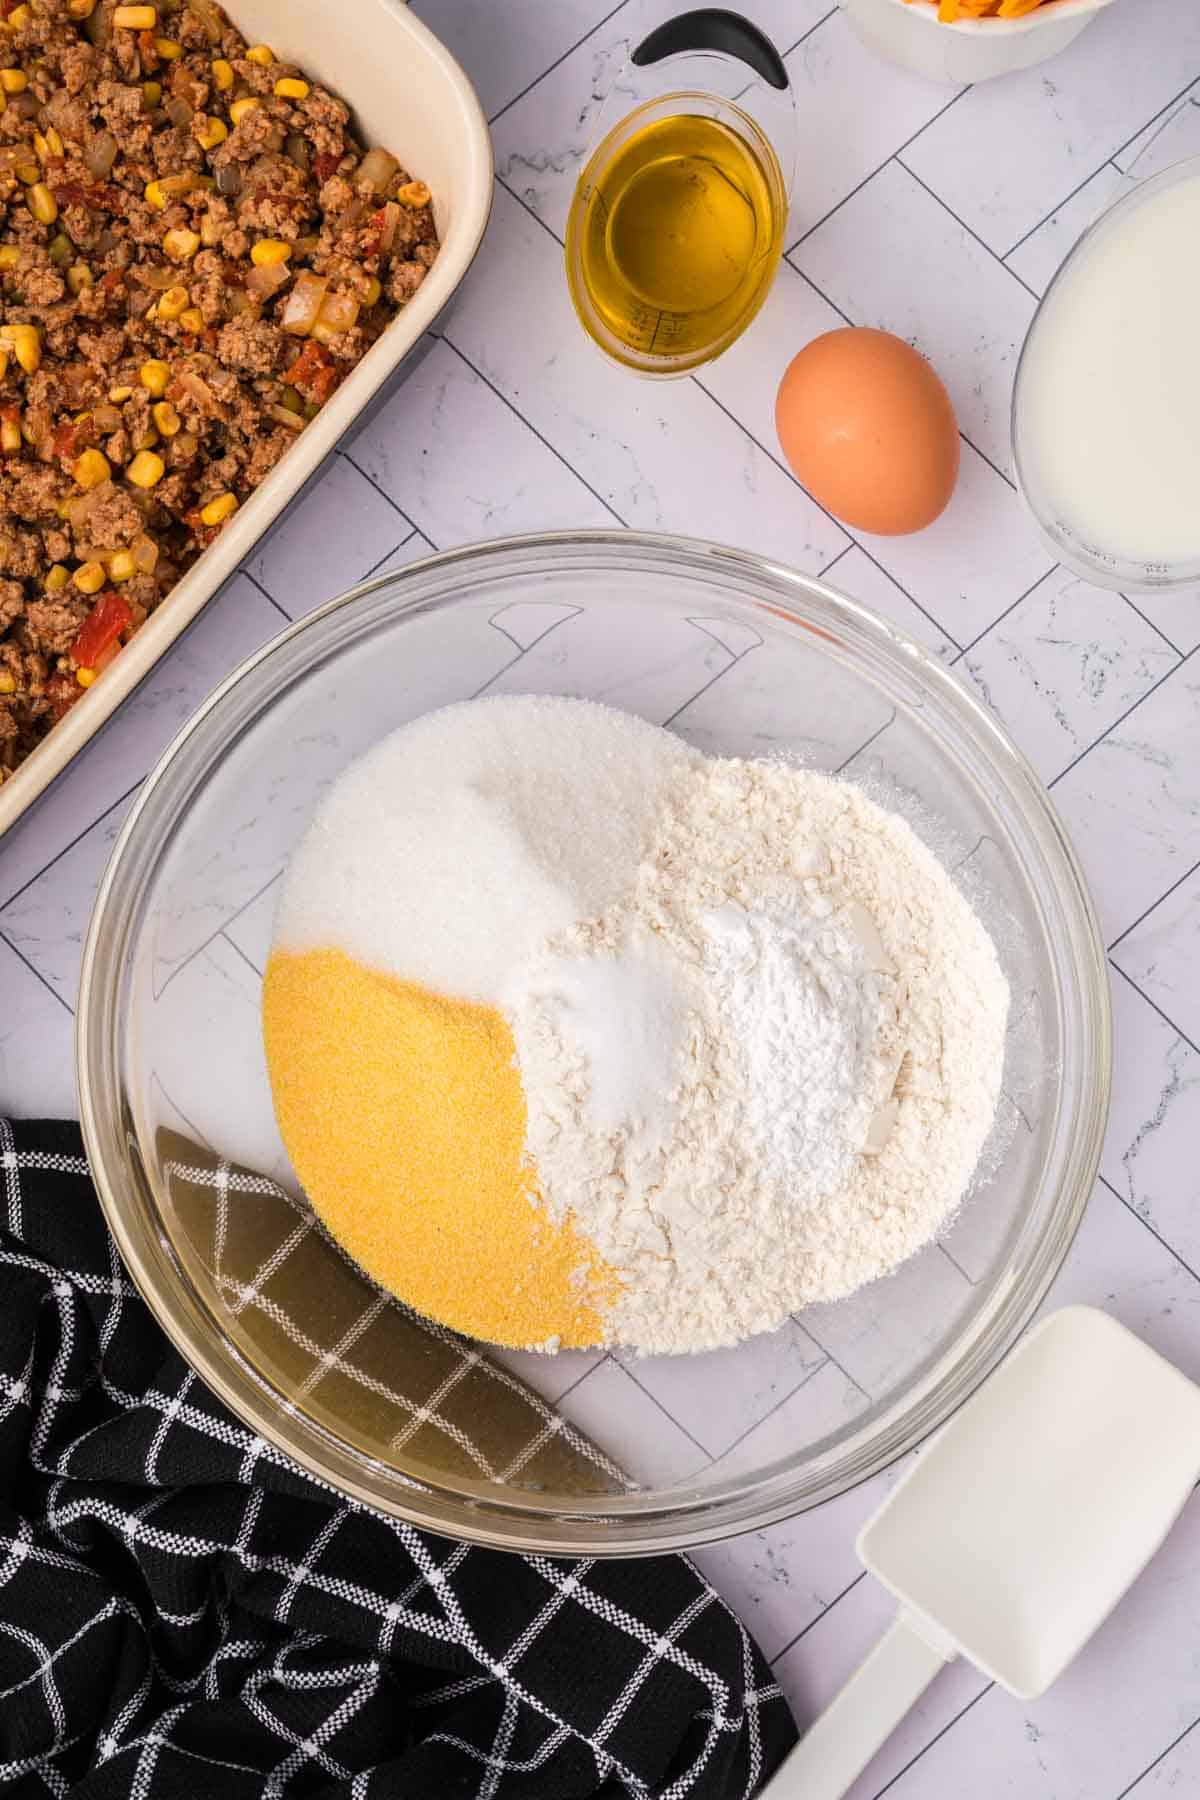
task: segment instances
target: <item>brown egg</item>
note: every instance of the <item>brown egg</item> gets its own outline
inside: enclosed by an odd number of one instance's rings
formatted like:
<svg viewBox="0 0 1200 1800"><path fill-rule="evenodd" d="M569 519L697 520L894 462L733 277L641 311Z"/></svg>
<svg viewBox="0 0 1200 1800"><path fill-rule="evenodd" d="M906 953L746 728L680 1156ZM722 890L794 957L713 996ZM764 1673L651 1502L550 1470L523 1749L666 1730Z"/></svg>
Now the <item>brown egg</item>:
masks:
<svg viewBox="0 0 1200 1800"><path fill-rule="evenodd" d="M905 342L890 333L870 328L845 328L828 332L809 343L790 363L781 382L776 403L776 427L781 447L798 480L828 511L847 524L871 533L895 535L918 531L936 519L951 498L959 467L959 436L954 412L944 385L928 361Z"/></svg>

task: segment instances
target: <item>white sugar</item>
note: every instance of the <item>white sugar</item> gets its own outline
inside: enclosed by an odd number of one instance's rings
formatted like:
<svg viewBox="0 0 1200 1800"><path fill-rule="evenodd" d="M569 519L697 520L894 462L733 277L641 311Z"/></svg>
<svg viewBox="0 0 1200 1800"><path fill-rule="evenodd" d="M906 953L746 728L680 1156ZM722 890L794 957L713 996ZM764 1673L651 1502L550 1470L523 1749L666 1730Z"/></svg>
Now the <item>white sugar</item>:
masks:
<svg viewBox="0 0 1200 1800"><path fill-rule="evenodd" d="M344 773L321 807L290 868L276 929L277 948L337 948L371 966L455 997L496 1004L513 968L552 935L601 912L625 890L651 840L670 780L698 759L676 736L632 716L589 702L545 696L501 696L451 706L417 720L384 740Z"/></svg>

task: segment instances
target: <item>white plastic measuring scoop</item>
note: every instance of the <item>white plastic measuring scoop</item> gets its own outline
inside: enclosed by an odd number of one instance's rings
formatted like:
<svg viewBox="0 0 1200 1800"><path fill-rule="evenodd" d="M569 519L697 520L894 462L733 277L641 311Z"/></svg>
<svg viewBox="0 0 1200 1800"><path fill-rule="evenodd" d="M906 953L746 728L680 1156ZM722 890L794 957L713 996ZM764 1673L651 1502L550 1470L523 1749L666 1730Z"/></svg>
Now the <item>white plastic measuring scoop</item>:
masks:
<svg viewBox="0 0 1200 1800"><path fill-rule="evenodd" d="M768 1800L839 1800L945 1663L961 1654L1018 1697L1039 1696L1062 1672L1145 1566L1175 1521L1200 1473L1200 1389L1112 1318L1089 1307L1070 1307L1047 1317L934 1440L858 1536L860 1560L901 1602L894 1624L797 1747L765 1791Z"/></svg>

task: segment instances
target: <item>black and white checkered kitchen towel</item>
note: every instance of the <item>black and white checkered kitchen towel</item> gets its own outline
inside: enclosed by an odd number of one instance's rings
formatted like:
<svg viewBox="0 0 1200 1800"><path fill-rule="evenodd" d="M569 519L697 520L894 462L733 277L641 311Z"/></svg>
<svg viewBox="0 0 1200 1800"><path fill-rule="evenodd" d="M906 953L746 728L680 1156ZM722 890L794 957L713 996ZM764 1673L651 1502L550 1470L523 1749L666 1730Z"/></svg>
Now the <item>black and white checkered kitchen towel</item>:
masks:
<svg viewBox="0 0 1200 1800"><path fill-rule="evenodd" d="M0 1125L0 1793L19 1795L249 1800L268 1795L574 1800L593 1795L729 1800L755 1793L795 1738L787 1709L751 1639L685 1559L572 1563L467 1549L333 1498L256 1441L202 1386L163 1337L126 1277L102 1220L74 1125Z"/></svg>

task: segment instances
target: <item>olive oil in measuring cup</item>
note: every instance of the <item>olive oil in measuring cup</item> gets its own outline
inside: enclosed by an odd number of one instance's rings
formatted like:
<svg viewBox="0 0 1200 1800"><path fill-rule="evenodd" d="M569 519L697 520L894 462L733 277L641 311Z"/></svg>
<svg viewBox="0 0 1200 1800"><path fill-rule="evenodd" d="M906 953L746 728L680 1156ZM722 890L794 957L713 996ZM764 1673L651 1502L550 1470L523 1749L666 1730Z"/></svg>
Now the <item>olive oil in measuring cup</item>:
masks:
<svg viewBox="0 0 1200 1800"><path fill-rule="evenodd" d="M782 184L747 137L717 117L682 112L643 123L606 156L602 145L593 172L581 186L569 229L578 239L576 304L587 326L592 308L605 335L601 340L617 358L639 365L643 357L686 359L685 366L707 360L742 330L761 304L781 255L784 220L777 198Z"/></svg>
<svg viewBox="0 0 1200 1800"><path fill-rule="evenodd" d="M782 253L795 142L794 102L783 60L758 27L732 12L708 8L684 14L656 28L635 48L602 106L595 142L575 191L567 225L566 262L571 297L586 331L613 359L641 372L660 375L680 374L714 358L746 328L765 298ZM783 144L790 178L784 177L775 143Z"/></svg>

